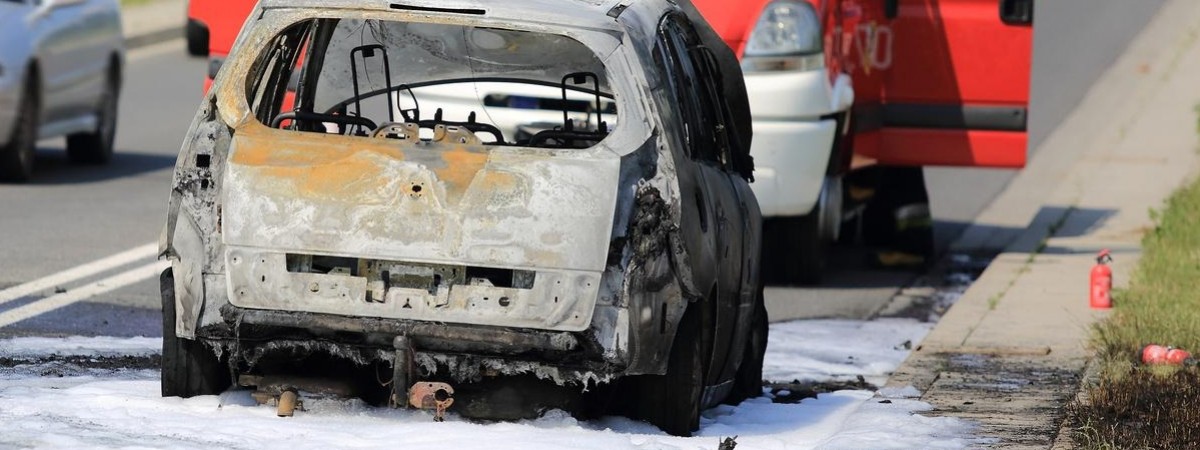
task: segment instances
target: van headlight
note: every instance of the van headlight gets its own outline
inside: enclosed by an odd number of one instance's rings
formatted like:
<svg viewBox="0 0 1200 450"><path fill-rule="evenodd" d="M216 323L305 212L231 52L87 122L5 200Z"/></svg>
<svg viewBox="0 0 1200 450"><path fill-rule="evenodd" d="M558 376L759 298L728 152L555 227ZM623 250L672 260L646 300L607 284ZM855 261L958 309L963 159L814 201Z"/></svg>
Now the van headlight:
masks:
<svg viewBox="0 0 1200 450"><path fill-rule="evenodd" d="M812 5L804 0L776 0L771 2L764 8L751 32L744 49L742 64L743 70L752 72L819 69L824 67L824 60L820 19Z"/></svg>

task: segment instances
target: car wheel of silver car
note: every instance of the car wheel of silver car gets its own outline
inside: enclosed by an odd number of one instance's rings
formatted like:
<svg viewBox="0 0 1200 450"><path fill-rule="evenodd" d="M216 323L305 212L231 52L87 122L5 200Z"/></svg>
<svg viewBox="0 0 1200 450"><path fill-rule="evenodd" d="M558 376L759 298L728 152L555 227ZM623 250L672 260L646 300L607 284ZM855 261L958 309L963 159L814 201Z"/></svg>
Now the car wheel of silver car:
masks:
<svg viewBox="0 0 1200 450"><path fill-rule="evenodd" d="M23 182L28 181L31 176L34 164L39 123L38 86L35 73L31 72L24 91L15 123L8 143L0 147L0 179L7 181Z"/></svg>
<svg viewBox="0 0 1200 450"><path fill-rule="evenodd" d="M162 299L163 343L161 362L161 396L166 397L176 396L186 398L199 395L214 395L222 392L231 385L232 378L227 368L214 352L198 341L177 337L175 330L176 317L173 272L169 267L160 275L160 287Z"/></svg>
<svg viewBox="0 0 1200 450"><path fill-rule="evenodd" d="M699 420L706 368L704 342L702 331L701 314L697 310L704 302L692 303L678 328L668 361L667 373L660 376L649 375L642 378L639 411L640 416L669 434L686 437L699 427Z"/></svg>
<svg viewBox="0 0 1200 450"><path fill-rule="evenodd" d="M104 164L110 161L112 157L116 128L119 87L119 80L116 69L110 69L106 87L96 111L97 127L94 132L73 134L67 137L67 153L70 160L76 163L91 164Z"/></svg>

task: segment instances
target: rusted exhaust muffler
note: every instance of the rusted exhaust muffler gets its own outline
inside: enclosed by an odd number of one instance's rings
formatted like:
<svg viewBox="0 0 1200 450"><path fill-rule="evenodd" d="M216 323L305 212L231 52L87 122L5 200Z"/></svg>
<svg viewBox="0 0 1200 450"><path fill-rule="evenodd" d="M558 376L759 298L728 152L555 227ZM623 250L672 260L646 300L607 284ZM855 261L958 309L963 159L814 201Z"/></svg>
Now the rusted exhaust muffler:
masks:
<svg viewBox="0 0 1200 450"><path fill-rule="evenodd" d="M445 411L454 403L454 389L449 384L441 382L417 382L408 390L409 394L408 398L410 406L421 409L432 409L435 411L434 416L435 421L440 422L444 421L444 417Z"/></svg>
<svg viewBox="0 0 1200 450"><path fill-rule="evenodd" d="M277 417L292 417L297 406L299 400L297 391L293 389L289 389L282 392L278 398L277 407Z"/></svg>

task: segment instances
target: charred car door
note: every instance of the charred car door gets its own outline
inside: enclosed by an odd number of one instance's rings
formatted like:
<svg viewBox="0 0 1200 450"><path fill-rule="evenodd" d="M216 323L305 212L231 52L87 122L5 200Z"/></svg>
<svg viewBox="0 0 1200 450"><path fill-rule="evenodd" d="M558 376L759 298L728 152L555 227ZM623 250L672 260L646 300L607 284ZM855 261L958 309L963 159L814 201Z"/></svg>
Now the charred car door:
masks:
<svg viewBox="0 0 1200 450"><path fill-rule="evenodd" d="M691 25L681 13L665 16L660 25L660 42L673 103L677 108L677 134L681 136L687 157L678 168L682 207L681 232L690 260L697 295L701 300L693 304L689 314L702 314L704 347L709 355L704 385L717 387L705 391L704 404L712 404L725 396L732 373L730 357L735 344L744 341L736 338L741 307L739 303L743 289L743 238L746 234L745 210L734 179L743 180L731 174L731 152L725 106L720 96L720 73L712 62L711 52L703 46Z"/></svg>
<svg viewBox="0 0 1200 450"><path fill-rule="evenodd" d="M714 349L713 361L724 361L723 365L713 366L712 377L718 380L732 380L743 357L742 351L748 338L759 289L759 259L761 222L761 211L749 183L748 175L754 171L748 148L741 148L739 142L732 109L721 98L722 77L730 75L721 72L714 52L709 48L698 46L692 48L690 52L700 71L705 91L713 101L704 109L714 125L718 161L730 189L723 192L721 206L726 209L719 212L719 237L722 243L723 276L721 281L729 289L724 289L722 301L717 305L718 323L722 328L717 329L718 339L728 345L717 345Z"/></svg>

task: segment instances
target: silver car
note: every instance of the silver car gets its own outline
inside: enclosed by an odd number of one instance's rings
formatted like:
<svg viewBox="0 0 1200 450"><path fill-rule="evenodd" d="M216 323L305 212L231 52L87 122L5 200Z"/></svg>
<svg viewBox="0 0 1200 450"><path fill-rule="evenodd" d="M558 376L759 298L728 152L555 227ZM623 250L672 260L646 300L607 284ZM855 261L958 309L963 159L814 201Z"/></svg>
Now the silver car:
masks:
<svg viewBox="0 0 1200 450"><path fill-rule="evenodd" d="M71 160L78 163L101 164L111 160L124 53L119 7L116 0L0 0L0 179L11 181L27 181L32 173L37 139L67 136L67 152Z"/></svg>

